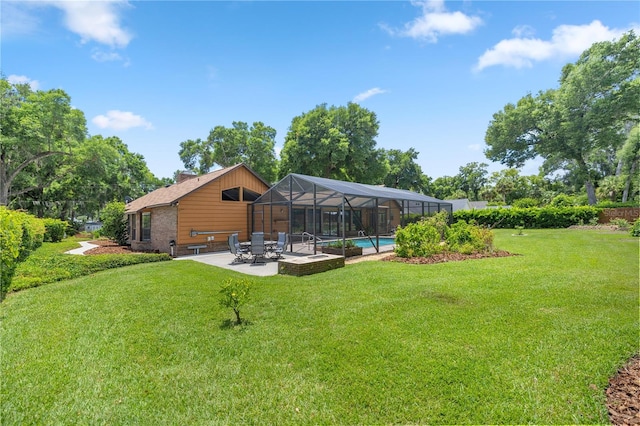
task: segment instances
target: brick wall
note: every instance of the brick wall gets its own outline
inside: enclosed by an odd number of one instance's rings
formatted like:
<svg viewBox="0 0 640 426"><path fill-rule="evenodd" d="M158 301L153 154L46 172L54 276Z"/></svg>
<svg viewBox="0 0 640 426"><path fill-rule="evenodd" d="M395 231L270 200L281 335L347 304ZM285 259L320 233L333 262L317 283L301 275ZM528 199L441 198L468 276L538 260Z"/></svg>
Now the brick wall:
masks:
<svg viewBox="0 0 640 426"><path fill-rule="evenodd" d="M142 231L140 227L140 212L136 216L138 226L137 230L136 241L131 241L132 250L137 251L170 253L170 241L176 239L177 221L177 208L169 206L155 208L151 210L151 241L139 241Z"/></svg>

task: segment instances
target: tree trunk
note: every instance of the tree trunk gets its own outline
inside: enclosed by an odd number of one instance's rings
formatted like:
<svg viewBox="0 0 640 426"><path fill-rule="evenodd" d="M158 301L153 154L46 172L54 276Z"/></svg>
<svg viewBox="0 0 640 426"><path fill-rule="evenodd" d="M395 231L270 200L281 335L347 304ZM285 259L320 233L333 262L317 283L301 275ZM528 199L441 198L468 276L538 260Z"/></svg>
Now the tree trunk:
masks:
<svg viewBox="0 0 640 426"><path fill-rule="evenodd" d="M597 199L593 182L591 180L587 180L585 183L586 190L588 198L588 201L589 205L593 205L597 204Z"/></svg>
<svg viewBox="0 0 640 426"><path fill-rule="evenodd" d="M636 167L638 163L637 161L634 161L631 166L629 173L626 180L625 185L622 196L622 203L627 202L630 189L630 187Z"/></svg>
<svg viewBox="0 0 640 426"><path fill-rule="evenodd" d="M8 206L9 190L9 185L7 177L6 164L5 166L4 160L0 157L0 206Z"/></svg>

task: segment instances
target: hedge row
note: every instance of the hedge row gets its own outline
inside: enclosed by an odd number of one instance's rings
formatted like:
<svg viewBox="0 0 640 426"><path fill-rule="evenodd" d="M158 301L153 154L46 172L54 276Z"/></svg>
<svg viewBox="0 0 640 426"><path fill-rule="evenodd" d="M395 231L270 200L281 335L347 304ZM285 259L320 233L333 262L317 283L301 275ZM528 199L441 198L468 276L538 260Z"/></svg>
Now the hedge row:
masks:
<svg viewBox="0 0 640 426"><path fill-rule="evenodd" d="M40 256L36 253L21 265L9 290L17 291L63 280L80 277L104 270L137 264L171 260L172 259L167 253L157 254L110 254L83 256L78 256L63 254L51 254L44 256Z"/></svg>
<svg viewBox="0 0 640 426"><path fill-rule="evenodd" d="M45 225L43 220L23 212L10 210L3 206L0 206L0 301L3 300L14 276L17 263L25 260L31 252L41 246L45 235Z"/></svg>
<svg viewBox="0 0 640 426"><path fill-rule="evenodd" d="M513 208L504 208L473 210L459 210L453 213L453 217L454 221L462 220L493 228L514 228L517 226L523 226L526 228L565 228L574 225L587 224L597 220L600 209L592 206L577 206L575 207L549 207Z"/></svg>

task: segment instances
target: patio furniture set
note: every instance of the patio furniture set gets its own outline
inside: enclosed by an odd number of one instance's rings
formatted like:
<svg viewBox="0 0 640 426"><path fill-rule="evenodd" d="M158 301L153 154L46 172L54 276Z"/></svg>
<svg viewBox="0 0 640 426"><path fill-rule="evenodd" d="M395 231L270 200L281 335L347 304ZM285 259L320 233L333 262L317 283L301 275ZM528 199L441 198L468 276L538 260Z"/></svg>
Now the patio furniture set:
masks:
<svg viewBox="0 0 640 426"><path fill-rule="evenodd" d="M287 244L287 234L283 232L279 232L277 241L268 240L264 241L264 232L254 232L251 236L251 241L247 242L239 242L237 233L231 234L228 239L229 249L235 256L234 262L240 262L244 263L248 260L252 260L252 263L257 263L261 259L268 259L277 260L281 258Z"/></svg>

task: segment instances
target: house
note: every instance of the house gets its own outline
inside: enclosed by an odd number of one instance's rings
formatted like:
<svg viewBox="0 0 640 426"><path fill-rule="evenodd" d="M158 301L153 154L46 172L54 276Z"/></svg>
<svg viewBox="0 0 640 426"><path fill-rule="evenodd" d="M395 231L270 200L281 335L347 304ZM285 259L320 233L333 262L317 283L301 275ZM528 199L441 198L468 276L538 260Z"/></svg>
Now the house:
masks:
<svg viewBox="0 0 640 426"><path fill-rule="evenodd" d="M96 221L89 221L84 224L84 231L87 232L93 232L97 231L101 229L103 225L102 222Z"/></svg>
<svg viewBox="0 0 640 426"><path fill-rule="evenodd" d="M228 235L238 232L240 240L248 240L249 205L269 189L269 184L243 163L199 176L184 173L179 176L177 183L160 188L127 204L125 212L127 216L129 227L129 240L132 250L150 252L165 252L176 256L226 250Z"/></svg>

